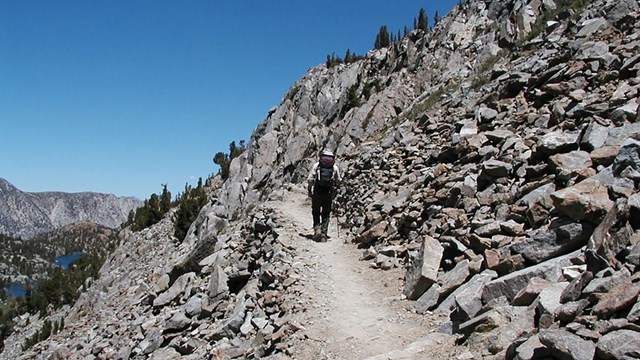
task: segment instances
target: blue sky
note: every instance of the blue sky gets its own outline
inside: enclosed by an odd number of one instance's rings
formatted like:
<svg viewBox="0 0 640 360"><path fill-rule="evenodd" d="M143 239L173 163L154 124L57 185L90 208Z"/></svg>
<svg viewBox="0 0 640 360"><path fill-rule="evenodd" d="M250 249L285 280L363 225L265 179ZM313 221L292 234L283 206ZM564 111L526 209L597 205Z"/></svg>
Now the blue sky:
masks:
<svg viewBox="0 0 640 360"><path fill-rule="evenodd" d="M166 184L175 196L187 184L218 171L211 158L218 151L227 152L230 141L248 140L253 130L272 106L277 106L289 87L311 67L324 63L328 54L343 56L347 49L362 55L371 49L381 25L385 25L394 33L406 26L411 28L420 8L425 8L431 25L436 11L443 17L458 1L435 1L328 0L322 1L162 1L154 0L74 1L0 0L0 176L24 191L101 192L143 198L161 191L161 184Z"/></svg>

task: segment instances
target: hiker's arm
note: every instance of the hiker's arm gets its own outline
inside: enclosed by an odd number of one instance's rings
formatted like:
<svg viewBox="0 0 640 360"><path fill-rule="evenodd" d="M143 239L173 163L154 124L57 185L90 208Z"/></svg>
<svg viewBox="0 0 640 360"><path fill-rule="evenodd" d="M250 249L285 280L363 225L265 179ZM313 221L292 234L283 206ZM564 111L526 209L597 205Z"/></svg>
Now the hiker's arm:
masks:
<svg viewBox="0 0 640 360"><path fill-rule="evenodd" d="M337 165L334 165L334 185L336 188L340 186L342 182L342 177L339 169Z"/></svg>
<svg viewBox="0 0 640 360"><path fill-rule="evenodd" d="M308 196L311 197L313 193L313 187L315 176L316 168L315 164L314 164L307 178L307 188Z"/></svg>

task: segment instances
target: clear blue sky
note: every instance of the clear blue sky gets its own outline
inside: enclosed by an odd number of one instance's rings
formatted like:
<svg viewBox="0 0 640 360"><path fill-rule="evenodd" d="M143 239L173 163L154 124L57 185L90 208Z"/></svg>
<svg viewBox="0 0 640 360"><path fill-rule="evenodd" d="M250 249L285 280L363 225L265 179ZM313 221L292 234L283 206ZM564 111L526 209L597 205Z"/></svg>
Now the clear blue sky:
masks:
<svg viewBox="0 0 640 360"><path fill-rule="evenodd" d="M248 140L253 130L272 106L277 106L289 87L311 67L324 63L328 54L343 56L347 49L362 55L371 49L381 25L386 25L393 34L405 27L411 28L420 8L425 8L431 26L436 9L442 17L456 4L456 0L432 1L333 0L317 1L161 1L155 0L75 1L0 0L0 176L24 191L101 192L144 199L160 190L165 182L174 195L181 191L186 183L195 184L198 179L218 171L211 158L218 151L227 152L230 141Z"/></svg>

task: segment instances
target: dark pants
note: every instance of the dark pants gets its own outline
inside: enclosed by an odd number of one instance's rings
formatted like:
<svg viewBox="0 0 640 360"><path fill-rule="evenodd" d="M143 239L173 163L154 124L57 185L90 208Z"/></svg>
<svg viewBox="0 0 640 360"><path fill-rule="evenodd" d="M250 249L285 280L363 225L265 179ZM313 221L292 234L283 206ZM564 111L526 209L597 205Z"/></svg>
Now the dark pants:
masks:
<svg viewBox="0 0 640 360"><path fill-rule="evenodd" d="M312 197L312 204L313 226L315 227L322 224L326 222L328 224L330 217L332 202L332 196L330 191L322 191L316 188Z"/></svg>

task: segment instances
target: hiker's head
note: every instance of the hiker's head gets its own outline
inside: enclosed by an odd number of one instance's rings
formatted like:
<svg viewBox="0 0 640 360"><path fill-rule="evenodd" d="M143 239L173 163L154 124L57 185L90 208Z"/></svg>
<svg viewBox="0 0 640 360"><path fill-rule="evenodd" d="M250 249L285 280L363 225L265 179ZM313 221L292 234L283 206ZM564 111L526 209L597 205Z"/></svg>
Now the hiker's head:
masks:
<svg viewBox="0 0 640 360"><path fill-rule="evenodd" d="M320 158L326 157L335 158L335 156L333 152L327 149L324 149L320 154Z"/></svg>

